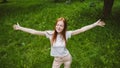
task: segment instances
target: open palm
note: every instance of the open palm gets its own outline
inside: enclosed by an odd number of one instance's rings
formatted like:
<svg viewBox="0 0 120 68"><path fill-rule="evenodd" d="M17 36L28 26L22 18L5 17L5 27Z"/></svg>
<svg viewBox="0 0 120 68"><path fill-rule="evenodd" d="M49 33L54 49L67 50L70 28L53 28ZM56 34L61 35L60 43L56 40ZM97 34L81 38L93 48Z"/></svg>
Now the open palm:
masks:
<svg viewBox="0 0 120 68"><path fill-rule="evenodd" d="M18 24L14 24L13 27L15 30L19 30L20 29L20 25L17 23Z"/></svg>
<svg viewBox="0 0 120 68"><path fill-rule="evenodd" d="M100 18L97 22L97 25L103 27L105 26L105 22L100 20Z"/></svg>

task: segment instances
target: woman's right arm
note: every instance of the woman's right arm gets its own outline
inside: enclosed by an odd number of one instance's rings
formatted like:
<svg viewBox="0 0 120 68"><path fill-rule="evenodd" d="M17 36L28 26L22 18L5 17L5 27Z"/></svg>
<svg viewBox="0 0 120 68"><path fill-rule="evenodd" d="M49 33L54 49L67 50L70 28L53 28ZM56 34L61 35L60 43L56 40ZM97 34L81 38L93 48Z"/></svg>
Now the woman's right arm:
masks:
<svg viewBox="0 0 120 68"><path fill-rule="evenodd" d="M13 28L16 30L20 30L24 32L25 32L36 35L40 35L45 36L46 31L38 31L33 29L22 27L17 23L18 24L13 25Z"/></svg>

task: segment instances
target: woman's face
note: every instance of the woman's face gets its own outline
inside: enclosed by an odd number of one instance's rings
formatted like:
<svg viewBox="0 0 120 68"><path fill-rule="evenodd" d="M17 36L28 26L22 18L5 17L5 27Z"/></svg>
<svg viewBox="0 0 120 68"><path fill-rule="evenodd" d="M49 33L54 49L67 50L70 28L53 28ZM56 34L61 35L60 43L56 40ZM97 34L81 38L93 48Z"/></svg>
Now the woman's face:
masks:
<svg viewBox="0 0 120 68"><path fill-rule="evenodd" d="M56 30L59 34L60 33L63 31L64 27L64 22L62 21L58 21L56 25Z"/></svg>

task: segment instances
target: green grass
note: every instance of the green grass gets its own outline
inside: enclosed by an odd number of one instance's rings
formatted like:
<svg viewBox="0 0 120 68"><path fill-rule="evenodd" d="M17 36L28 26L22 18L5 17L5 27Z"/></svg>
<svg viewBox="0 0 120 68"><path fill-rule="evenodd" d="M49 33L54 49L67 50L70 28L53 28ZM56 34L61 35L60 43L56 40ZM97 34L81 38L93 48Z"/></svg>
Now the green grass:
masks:
<svg viewBox="0 0 120 68"><path fill-rule="evenodd" d="M41 36L37 36L22 32L13 30L12 26L18 22L22 26L35 29L44 31L45 30L53 30L56 19L60 17L65 17L68 21L68 30L74 30L82 27L86 25L91 24L96 21L101 17L103 5L103 2L99 0L91 1L92 0L87 0L83 2L79 2L79 0L76 0L69 4L65 4L65 0L63 0L59 3L55 3L51 0L24 0L26 1L20 0L8 0L8 2L6 3L0 3L0 45L0 68L51 68L53 60L53 57L50 56L50 44L49 40L45 37ZM72 37L72 38L68 40L67 48L68 48L73 58L72 67L70 68L114 68L112 67L119 68L120 66L120 61L119 57L120 51L120 32L119 28L120 24L119 25L120 18L119 20L120 14L119 10L120 4L119 6L119 1L115 1L113 8L112 14L109 18L105 20L107 26L103 27L97 27L88 31ZM90 7L91 2L92 3L93 3L97 6L93 7Z"/></svg>

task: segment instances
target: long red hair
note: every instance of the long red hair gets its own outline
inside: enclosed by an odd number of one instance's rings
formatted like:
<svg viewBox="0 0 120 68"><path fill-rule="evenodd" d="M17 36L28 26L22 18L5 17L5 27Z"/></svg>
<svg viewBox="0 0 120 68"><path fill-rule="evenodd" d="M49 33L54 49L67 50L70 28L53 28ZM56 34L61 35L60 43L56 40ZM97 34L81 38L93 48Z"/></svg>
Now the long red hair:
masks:
<svg viewBox="0 0 120 68"><path fill-rule="evenodd" d="M54 31L52 39L52 45L54 41L55 43L57 35L58 34L56 30L56 26L58 22L59 21L63 21L64 25L64 28L62 32L61 31L61 35L65 42L66 44L66 34L67 26L67 22L65 18L61 17L57 19L56 22L54 29Z"/></svg>

